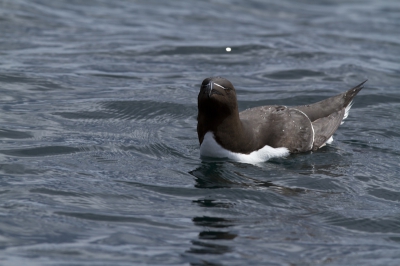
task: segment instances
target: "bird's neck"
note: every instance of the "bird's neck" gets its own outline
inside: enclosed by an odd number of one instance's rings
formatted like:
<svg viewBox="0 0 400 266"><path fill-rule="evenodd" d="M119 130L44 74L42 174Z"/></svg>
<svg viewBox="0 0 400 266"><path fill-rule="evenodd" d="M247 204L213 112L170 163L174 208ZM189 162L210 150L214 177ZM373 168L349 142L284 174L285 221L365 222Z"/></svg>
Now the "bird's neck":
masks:
<svg viewBox="0 0 400 266"><path fill-rule="evenodd" d="M218 115L208 112L199 112L197 120L198 120L197 131L200 144L202 143L204 136L207 132L212 132L216 138L217 142L219 142L223 139L227 137L235 139L239 136L244 134L244 129L242 123L240 119L238 110L234 110L233 112L227 113L221 113Z"/></svg>

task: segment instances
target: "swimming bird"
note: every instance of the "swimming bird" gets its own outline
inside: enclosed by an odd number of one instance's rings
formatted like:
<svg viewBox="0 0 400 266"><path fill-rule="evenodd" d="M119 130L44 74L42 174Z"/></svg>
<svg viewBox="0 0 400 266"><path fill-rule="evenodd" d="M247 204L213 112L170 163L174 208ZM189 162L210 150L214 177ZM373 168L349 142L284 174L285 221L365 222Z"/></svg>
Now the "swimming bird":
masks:
<svg viewBox="0 0 400 266"><path fill-rule="evenodd" d="M283 157L293 153L298 153L316 150L333 141L332 135L348 116L354 98L367 80L345 92L313 104L290 107L277 105L255 107L239 112L235 88L229 80L221 77L209 77L202 82L198 96L198 118L197 131L200 144L200 156L207 157L227 158L231 160L250 163L259 163L274 157Z"/></svg>

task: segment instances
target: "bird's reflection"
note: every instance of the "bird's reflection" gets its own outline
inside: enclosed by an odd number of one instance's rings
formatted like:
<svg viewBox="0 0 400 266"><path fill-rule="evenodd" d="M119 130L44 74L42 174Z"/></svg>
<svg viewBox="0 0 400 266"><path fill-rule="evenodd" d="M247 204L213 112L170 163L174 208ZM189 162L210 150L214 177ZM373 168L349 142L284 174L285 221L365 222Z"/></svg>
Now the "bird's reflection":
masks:
<svg viewBox="0 0 400 266"><path fill-rule="evenodd" d="M226 189L241 188L268 189L286 196L296 196L303 193L308 193L310 189L287 187L273 183L275 182L262 180L266 175L278 181L281 176L290 176L322 174L334 177L339 176L335 174L338 164L336 163L342 161L341 155L336 154L330 155L331 162L325 158L321 161L320 154L309 154L305 156L294 155L287 159L274 159L264 165L258 166L226 161L207 162L203 161L200 166L188 173L195 177L195 187L201 189ZM193 223L202 229L199 233L196 240L191 241L192 246L185 253L198 256L198 254L219 255L231 252L233 251L229 241L238 237L237 230L233 229L239 224L240 220L219 216L209 216L213 209L218 210L235 208L235 203L208 195L206 198L201 198L193 201L193 203L203 208L207 209L207 216L197 216L192 219ZM192 265L213 265L208 262L201 260L200 264L192 263ZM221 195L217 193L214 195Z"/></svg>
<svg viewBox="0 0 400 266"><path fill-rule="evenodd" d="M195 225L204 227L221 228L226 228L230 227L235 224L234 223L233 220L222 218L212 217L205 216L201 217L195 217L191 220L193 221Z"/></svg>
<svg viewBox="0 0 400 266"><path fill-rule="evenodd" d="M266 187L275 186L271 182L267 181L252 180L251 178L247 177L241 173L230 169L222 162L210 162L212 163L203 162L201 166L194 170L188 173L196 177L196 182L195 187L199 188L208 189L226 188L233 187L245 187L253 185L257 183L258 186L262 186ZM238 163L234 166L239 167L246 167L246 165Z"/></svg>
<svg viewBox="0 0 400 266"><path fill-rule="evenodd" d="M219 202L215 200L211 199L200 199L198 200L194 200L193 203L195 203L199 205L201 207L212 207L227 208L231 208L234 204L223 202Z"/></svg>
<svg viewBox="0 0 400 266"><path fill-rule="evenodd" d="M192 221L195 225L201 227L203 230L199 232L197 240L193 240L190 249L186 251L187 253L201 255L199 254L219 255L232 252L232 248L225 243L236 238L237 234L228 230L235 225L235 220L219 217L203 216L193 217ZM204 163L198 168L190 172L196 179L195 187L205 189L214 189L232 187L238 185L237 180L231 180L232 176L226 176L230 172L225 171L223 162L217 162L215 163ZM220 208L225 209L232 208L233 204L226 202L221 202L215 199L199 199L192 202L203 208ZM201 263L192 263L192 265L214 265L210 262L201 260Z"/></svg>
<svg viewBox="0 0 400 266"><path fill-rule="evenodd" d="M227 233L229 232L212 231L208 231L206 232L201 232L199 235L199 239L204 239L219 240L217 239L231 240L237 237L237 234Z"/></svg>
<svg viewBox="0 0 400 266"><path fill-rule="evenodd" d="M195 223L194 224L203 228L211 228L206 231L201 231L198 236L198 240L193 240L192 243L193 246L187 251L188 253L203 254L222 254L233 251L232 250L231 246L220 244L213 241L218 240L231 240L237 237L237 234L231 232L227 229L235 224L233 220L223 218L202 216L204 217L195 217L191 220Z"/></svg>
<svg viewBox="0 0 400 266"><path fill-rule="evenodd" d="M288 194L303 192L305 191L303 189L286 187L274 184L273 182L269 181L260 180L246 175L238 171L232 171L232 165L236 168L255 167L250 165L232 162L203 162L201 166L188 173L195 177L196 182L195 187L205 189L231 188L240 187L269 188L280 192L285 194L290 193Z"/></svg>
<svg viewBox="0 0 400 266"><path fill-rule="evenodd" d="M324 175L331 177L338 177L342 176L340 169L344 167L348 167L351 163L351 158L350 154L342 151L336 147L326 146L314 152L296 154L292 154L285 158L274 158L268 161L268 164L278 166L283 170L293 172L297 174L310 176L315 174Z"/></svg>
<svg viewBox="0 0 400 266"><path fill-rule="evenodd" d="M192 219L193 223L203 229L198 235L198 239L192 241L192 247L185 252L192 254L223 254L233 251L228 242L234 239L239 235L231 230L237 223L234 219L224 218L226 217L199 216ZM189 173L196 178L195 187L203 189L217 189L226 188L249 187L279 187L268 181L262 181L250 178L237 171L232 171L230 163L222 162L203 162L201 166ZM234 208L235 204L233 203L222 201L218 199L202 198L192 202L203 208L208 208L225 209ZM235 168L246 168L246 164L234 164Z"/></svg>
<svg viewBox="0 0 400 266"><path fill-rule="evenodd" d="M193 247L189 248L191 249L187 251L187 253L202 254L219 254L217 255L223 254L229 252L233 251L232 250L229 246L217 244L194 240L192 243Z"/></svg>

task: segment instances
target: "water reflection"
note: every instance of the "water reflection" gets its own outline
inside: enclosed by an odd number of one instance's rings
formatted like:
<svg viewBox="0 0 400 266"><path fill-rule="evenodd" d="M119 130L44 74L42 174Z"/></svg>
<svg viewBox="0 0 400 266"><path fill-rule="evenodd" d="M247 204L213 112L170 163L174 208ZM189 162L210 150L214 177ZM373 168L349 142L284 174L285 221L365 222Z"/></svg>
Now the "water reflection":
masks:
<svg viewBox="0 0 400 266"><path fill-rule="evenodd" d="M223 245L199 241L194 240L193 242L192 240L193 247L192 247L187 251L188 253L201 254L209 254L220 255L232 251L230 247Z"/></svg>
<svg viewBox="0 0 400 266"><path fill-rule="evenodd" d="M207 254L212 255L221 255L233 251L231 246L227 245L226 242L235 239L238 235L228 229L235 225L235 221L231 219L221 217L203 216L195 216L192 220L195 225L202 228L198 235L198 239L192 241L190 249L185 253L201 255ZM226 170L223 162L218 162L214 163L204 163L198 168L190 172L196 179L195 188L209 189L226 188L237 186L242 184L234 175L230 174L232 172ZM226 209L233 208L234 204L227 202L222 202L215 199L205 199L201 199L195 200L192 202L203 208L219 208ZM212 263L203 259L198 263L192 263L192 265L215 265Z"/></svg>
<svg viewBox="0 0 400 266"><path fill-rule="evenodd" d="M233 234L228 232L210 231L206 231L208 232L202 232L199 234L199 238L202 239L206 239L219 240L217 239L231 240L237 237L237 234Z"/></svg>
<svg viewBox="0 0 400 266"><path fill-rule="evenodd" d="M248 177L241 173L237 171L233 171L229 168L230 164L234 164L236 168L241 167L239 168L247 167L247 165L238 163L214 162L203 162L201 166L194 170L188 173L196 177L196 181L195 188L212 189L222 188L243 187L255 186L266 187L275 186L274 184L268 181L262 181L258 180Z"/></svg>
<svg viewBox="0 0 400 266"><path fill-rule="evenodd" d="M226 162L203 162L202 165L189 173L195 177L196 182L195 187L202 189L220 189L258 187L278 187L271 182L258 180L247 176L236 169L241 168L254 167L245 164ZM238 237L237 233L232 231L238 221L224 217L216 216L196 216L191 220L195 225L202 228L198 235L197 239L191 242L192 246L185 252L191 254L198 254L221 255L226 253L233 252L233 248L228 242ZM192 202L203 208L224 209L234 208L235 204L215 198L200 198ZM193 265L214 265L210 262L202 260L200 264L191 263ZM232 165L235 170L232 170Z"/></svg>
<svg viewBox="0 0 400 266"><path fill-rule="evenodd" d="M209 199L199 199L192 202L197 204L201 207L215 207L226 208L230 208L235 204L223 202L219 202L215 200Z"/></svg>
<svg viewBox="0 0 400 266"><path fill-rule="evenodd" d="M306 190L299 188L293 188L281 186L269 181L260 180L257 178L251 177L233 169L241 168L254 167L256 166L233 162L203 162L202 165L189 173L195 177L196 184L195 185L196 188L210 189L231 188L247 188L251 187L256 188L268 188L283 194L294 194L304 192ZM260 168L262 179L266 174L267 176L271 173L271 169L267 170ZM204 200L202 204L206 204Z"/></svg>
<svg viewBox="0 0 400 266"><path fill-rule="evenodd" d="M207 240L231 240L237 237L237 234L227 231L217 230L224 228L226 229L234 225L234 221L229 219L222 218L216 217L210 217L204 216L202 217L194 217L192 220L195 225L214 229L210 230L201 231L198 236L199 240L193 240L192 243L193 246L187 251L188 253L203 254L222 254L233 251L230 246L212 242Z"/></svg>
<svg viewBox="0 0 400 266"><path fill-rule="evenodd" d="M195 225L205 227L222 228L226 228L230 227L235 224L234 223L233 220L223 218L211 217L204 216L202 217L195 217L191 220L193 221Z"/></svg>
<svg viewBox="0 0 400 266"><path fill-rule="evenodd" d="M208 215L192 217L192 222L201 229L196 239L191 241L191 247L185 252L188 254L199 254L220 255L234 251L232 240L238 237L237 230L233 229L239 225L240 221L227 217L223 217L222 213L230 213L235 211L235 203L231 202L225 198L217 198L220 193L227 195L226 192L233 188L232 193L240 193L241 189L258 191L261 189L266 189L278 194L291 197L299 195L299 193L308 193L308 189L297 188L297 184L301 187L308 187L312 190L324 187L316 185L308 186L308 184L315 184L315 180L311 175L324 173L332 171L338 166L334 163L330 164L326 162L322 162L322 164L316 164L315 161L318 153L312 159L310 155L299 157L290 158L290 160L281 159L277 159L262 166L257 166L226 161L208 162L204 162L197 168L189 172L196 179L195 187L201 189L219 189L218 193L212 194L208 194L207 198L200 198L192 202L204 209ZM290 187L279 185L271 181L262 180L268 177L274 180L281 180L284 175L294 182ZM330 189L334 186L325 180L322 180L323 184L328 184ZM297 176L300 174L299 180L292 178L293 174ZM219 213L215 216L209 215L211 213ZM211 265L206 263L203 260L203 265ZM310 179L305 177L310 175Z"/></svg>
<svg viewBox="0 0 400 266"><path fill-rule="evenodd" d="M351 158L350 153L346 153L334 147L328 146L330 147L324 147L314 152L305 153L301 154L292 154L285 158L274 158L268 161L269 164L277 166L286 171L288 170L297 174L310 176L313 175L324 175L332 177L337 177L344 176L340 169L347 166L351 165Z"/></svg>

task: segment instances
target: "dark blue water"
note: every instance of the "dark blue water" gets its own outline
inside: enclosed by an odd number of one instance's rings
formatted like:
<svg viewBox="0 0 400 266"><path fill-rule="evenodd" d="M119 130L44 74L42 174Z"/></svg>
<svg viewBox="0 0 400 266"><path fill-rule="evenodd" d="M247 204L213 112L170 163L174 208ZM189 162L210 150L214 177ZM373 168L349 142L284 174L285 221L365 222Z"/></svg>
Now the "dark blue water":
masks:
<svg viewBox="0 0 400 266"><path fill-rule="evenodd" d="M0 265L373 265L400 265L400 260L400 1L216 1L108 1L102 0L80 1L1 0L0 9ZM270 104L300 105L317 101L344 91L368 78L365 88L357 96L349 117L334 136L333 144L314 153L294 155L255 165L223 161L201 162L196 130L197 95L202 79L216 74L230 79L237 89L240 109Z"/></svg>

